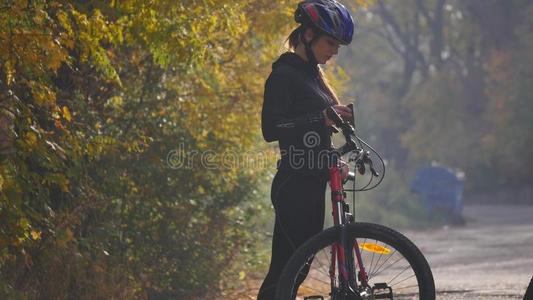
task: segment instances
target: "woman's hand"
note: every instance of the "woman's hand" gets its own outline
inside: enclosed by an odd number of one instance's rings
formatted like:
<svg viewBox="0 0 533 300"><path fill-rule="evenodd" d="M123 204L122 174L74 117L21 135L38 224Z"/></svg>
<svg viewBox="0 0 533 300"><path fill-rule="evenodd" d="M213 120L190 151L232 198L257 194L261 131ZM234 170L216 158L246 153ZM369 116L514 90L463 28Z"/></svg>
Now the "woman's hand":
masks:
<svg viewBox="0 0 533 300"><path fill-rule="evenodd" d="M352 118L352 111L347 106L343 105L334 105L333 108L341 117L342 118L347 119ZM336 124L327 116L326 110L328 110L326 108L323 112L325 119L326 126L331 126Z"/></svg>

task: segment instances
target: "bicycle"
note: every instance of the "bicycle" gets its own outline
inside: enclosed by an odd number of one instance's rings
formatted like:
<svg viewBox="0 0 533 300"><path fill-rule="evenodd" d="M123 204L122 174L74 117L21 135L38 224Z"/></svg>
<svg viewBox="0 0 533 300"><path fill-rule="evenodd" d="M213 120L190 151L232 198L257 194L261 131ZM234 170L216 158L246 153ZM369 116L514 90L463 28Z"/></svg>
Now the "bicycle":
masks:
<svg viewBox="0 0 533 300"><path fill-rule="evenodd" d="M355 218L349 211L349 206L345 200L347 191L367 190L373 178L381 176L374 168L369 150L363 150L363 145L372 150L380 159L384 167L384 162L376 151L356 135L354 127L348 122L343 121L331 107L327 112L328 116L342 132L346 140L346 144L330 152L328 159L334 226L317 234L297 249L283 270L276 293L276 300L300 299L309 300L315 299L351 300L374 299L414 299L431 300L435 299L435 288L433 276L428 263L418 248L407 238L399 232L378 224L355 222ZM353 154L349 161L354 161L358 173L365 174L367 166L370 170L370 182L362 189L346 190L343 185L348 181L341 181L340 158L347 153ZM356 172L350 172L347 179L355 182ZM382 173L380 180L374 187L378 185L384 177Z"/></svg>

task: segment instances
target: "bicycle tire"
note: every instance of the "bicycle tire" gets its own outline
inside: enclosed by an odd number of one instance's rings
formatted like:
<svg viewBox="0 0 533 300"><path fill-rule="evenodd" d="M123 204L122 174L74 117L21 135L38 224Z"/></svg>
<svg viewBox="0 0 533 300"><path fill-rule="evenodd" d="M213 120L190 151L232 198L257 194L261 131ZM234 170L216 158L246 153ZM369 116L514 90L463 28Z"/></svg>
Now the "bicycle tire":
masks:
<svg viewBox="0 0 533 300"><path fill-rule="evenodd" d="M409 292L402 287L394 290L391 285L390 299L411 299L435 300L435 286L431 270L427 261L420 251L408 238L396 231L381 225L369 223L353 223L346 226L346 237L351 241L357 239L360 248L367 245L377 245L385 249L389 249L387 260L396 255L405 260L413 273L409 280L416 280L417 287L408 287L414 291ZM293 292L297 276L307 262L311 261L310 268L315 264L319 268L323 269L323 257L318 256L319 252L339 241L340 227L334 227L323 231L315 236L299 247L286 265L281 275L276 294L276 300L285 300L294 299ZM370 296L358 298L360 296L352 297L335 296L331 290L329 295L308 296L308 299L323 299L318 296L327 297L331 299L389 299L385 297L379 298L373 289ZM374 274L380 277L382 272L381 268L389 268L380 266ZM364 268L372 267L375 253L370 254L364 253L366 259L366 255L372 255L372 263ZM310 270L306 277L321 275L320 273L314 273ZM372 240L376 243L367 243L362 241ZM398 266L392 266L390 270L398 269ZM369 284L378 284L379 279L375 282L369 282ZM375 279L370 277L372 269L369 273L369 280ZM364 252L376 252L375 247L373 250ZM331 261L326 254L326 260ZM395 249L392 254L390 249ZM385 251L380 255L385 256ZM300 289L297 296L300 297ZM379 260L376 267L380 264Z"/></svg>

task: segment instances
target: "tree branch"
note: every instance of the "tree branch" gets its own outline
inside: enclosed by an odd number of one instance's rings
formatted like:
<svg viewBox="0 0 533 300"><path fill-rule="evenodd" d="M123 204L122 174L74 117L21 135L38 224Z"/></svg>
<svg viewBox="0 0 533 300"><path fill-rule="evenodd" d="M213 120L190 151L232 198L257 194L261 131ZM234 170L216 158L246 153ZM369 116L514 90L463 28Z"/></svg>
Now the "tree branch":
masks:
<svg viewBox="0 0 533 300"><path fill-rule="evenodd" d="M382 0L378 0L379 13L381 16L383 21L385 22L392 27L396 34L404 43L404 44L408 44L408 41L405 35L401 29L401 28L394 17L391 12L387 9Z"/></svg>
<svg viewBox="0 0 533 300"><path fill-rule="evenodd" d="M399 55L403 56L404 54L404 50L398 45L396 43L390 32L385 28L385 32L372 28L368 28L364 27L359 29L361 30L359 31L374 35L382 39L389 44L393 51L397 52Z"/></svg>
<svg viewBox="0 0 533 300"><path fill-rule="evenodd" d="M416 5L418 9L419 13L420 11L424 17L427 21L430 26L434 26L432 25L434 21L432 17L430 15L427 9L424 4L423 0L416 0Z"/></svg>
<svg viewBox="0 0 533 300"><path fill-rule="evenodd" d="M417 38L413 39L417 43L414 46L406 32L403 31L398 23L392 14L385 5L382 0L378 0L378 6L379 8L378 13L381 17L387 31L388 31L387 24L393 31L395 36L397 36L404 45L405 51L403 54L405 59L410 59L409 52L413 53L413 56L420 66L422 74L427 74L428 65L424 56L422 52L418 49L418 45ZM411 34L416 36L420 35L418 26L416 26Z"/></svg>

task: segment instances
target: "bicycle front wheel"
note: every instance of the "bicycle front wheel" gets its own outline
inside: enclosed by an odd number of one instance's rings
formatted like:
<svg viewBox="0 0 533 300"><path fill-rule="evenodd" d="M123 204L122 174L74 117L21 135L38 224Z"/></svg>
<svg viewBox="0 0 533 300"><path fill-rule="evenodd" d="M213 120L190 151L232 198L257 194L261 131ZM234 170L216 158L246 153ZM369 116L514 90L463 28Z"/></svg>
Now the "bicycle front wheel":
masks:
<svg viewBox="0 0 533 300"><path fill-rule="evenodd" d="M346 224L345 233L345 240L352 244L345 248L352 250L345 253L346 263L339 269L339 256L338 252L340 239L340 228L336 227L328 229L315 236L298 248L285 267L280 279L276 295L276 300L303 299L345 299L349 300L372 299L414 299L431 300L435 299L435 289L433 277L428 263L418 248L403 235L391 229L377 224L365 223ZM340 275L345 269L352 273L347 276ZM343 278L348 278L350 288L346 289L347 283Z"/></svg>

